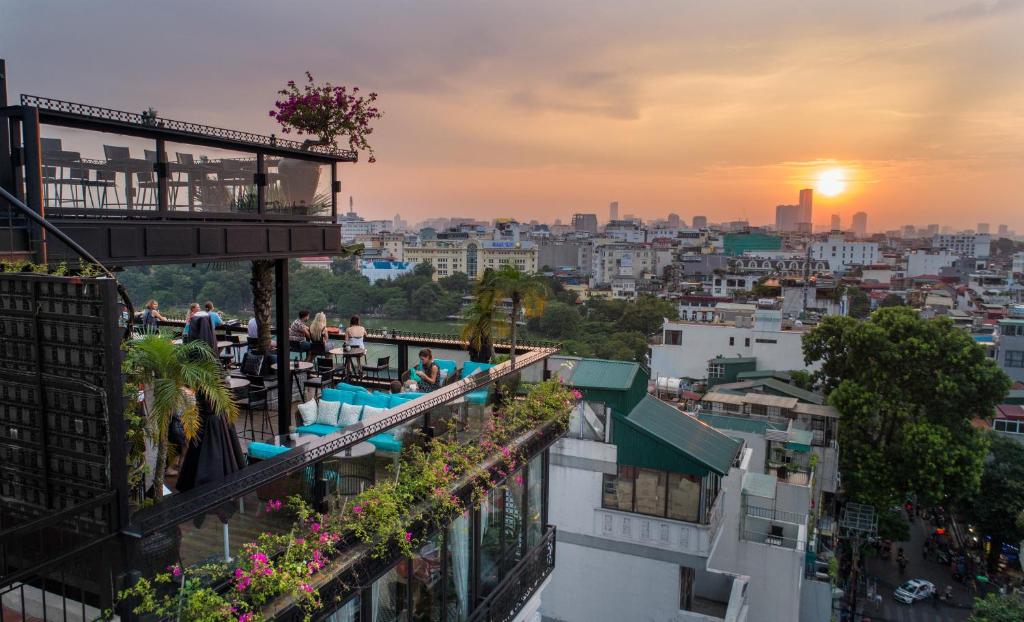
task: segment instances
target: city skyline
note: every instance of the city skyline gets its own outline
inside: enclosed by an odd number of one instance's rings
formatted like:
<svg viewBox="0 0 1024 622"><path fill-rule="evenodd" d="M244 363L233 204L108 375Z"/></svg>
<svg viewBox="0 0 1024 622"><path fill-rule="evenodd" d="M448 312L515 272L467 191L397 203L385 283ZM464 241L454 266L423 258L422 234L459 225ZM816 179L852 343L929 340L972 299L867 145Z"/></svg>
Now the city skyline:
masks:
<svg viewBox="0 0 1024 622"><path fill-rule="evenodd" d="M1017 2L824 3L813 7L722 2L710 7L655 3L638 12L610 3L588 4L585 13L566 5L522 4L480 7L459 4L346 6L314 1L302 10L278 5L182 2L154 10L145 20L122 2L108 1L79 6L53 2L6 3L1 28L13 91L141 110L151 106L169 118L202 118L221 126L270 133L279 131L267 116L277 90L308 68L319 78L380 91L385 116L373 137L379 162L343 168L343 193L354 195L365 217L387 218L399 211L412 221L442 214L516 215L521 219L568 220L574 212L605 213L610 200L620 201L621 211L649 220L678 212L687 223L696 214L717 221L771 222L775 208L831 168L846 171L847 190L834 197L816 196L815 225L824 225L836 213L847 223L855 212L868 212L873 230L893 229L907 222L941 222L957 229L974 228L979 217L1020 230L1018 183L1024 125L1018 114L1024 94L1013 74L1023 54L1015 35L1024 24L1024 4ZM27 23L49 23L52 44L33 47ZM115 58L118 70L81 74L81 66L109 67ZM274 37L252 35L273 22Z"/></svg>

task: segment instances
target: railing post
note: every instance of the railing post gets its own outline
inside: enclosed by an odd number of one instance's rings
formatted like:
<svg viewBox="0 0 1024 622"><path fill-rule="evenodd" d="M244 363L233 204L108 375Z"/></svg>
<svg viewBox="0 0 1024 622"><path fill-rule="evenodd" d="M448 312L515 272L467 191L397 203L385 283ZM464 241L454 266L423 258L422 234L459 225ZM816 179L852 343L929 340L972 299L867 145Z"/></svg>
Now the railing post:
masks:
<svg viewBox="0 0 1024 622"><path fill-rule="evenodd" d="M31 107L23 107L22 111L25 163L25 203L45 219L45 206L43 200L43 189L41 155L40 130L38 109ZM31 227L32 235L32 245L36 252L36 259L41 263L48 263L45 229L34 223Z"/></svg>
<svg viewBox="0 0 1024 622"><path fill-rule="evenodd" d="M331 220L332 224L337 224L338 221L337 216L338 203L337 202L338 193L340 190L340 183L337 176L337 163L332 161L330 167L331 165Z"/></svg>
<svg viewBox="0 0 1024 622"><path fill-rule="evenodd" d="M267 179L265 157L262 152L258 152L256 156L256 169L257 169L255 182L257 187L257 213L262 217L265 212Z"/></svg>

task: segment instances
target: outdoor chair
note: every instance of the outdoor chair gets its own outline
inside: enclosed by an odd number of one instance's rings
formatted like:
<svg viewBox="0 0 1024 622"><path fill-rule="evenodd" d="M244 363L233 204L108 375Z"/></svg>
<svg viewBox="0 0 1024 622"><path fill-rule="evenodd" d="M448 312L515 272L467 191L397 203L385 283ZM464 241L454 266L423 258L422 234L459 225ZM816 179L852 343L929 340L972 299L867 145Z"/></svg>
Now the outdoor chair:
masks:
<svg viewBox="0 0 1024 622"><path fill-rule="evenodd" d="M246 396L239 401L239 406L245 414L245 418L241 437L256 441L256 431L255 420L257 412L261 413L259 431L262 439L274 436L273 424L270 420L269 398L268 400L269 390L261 376L246 376L251 384L247 387Z"/></svg>
<svg viewBox="0 0 1024 622"><path fill-rule="evenodd" d="M337 370L334 366L332 358L325 356L317 356L314 362L314 369L308 374L303 387L303 399L305 396L306 390L311 387L314 389L313 399L319 399L320 392L325 388L332 388L336 382L334 376Z"/></svg>
<svg viewBox="0 0 1024 622"><path fill-rule="evenodd" d="M384 371L387 380L391 380L390 356L386 356L377 358L376 365L370 366L364 365L363 368L364 373L373 373L375 378L380 378L380 373Z"/></svg>

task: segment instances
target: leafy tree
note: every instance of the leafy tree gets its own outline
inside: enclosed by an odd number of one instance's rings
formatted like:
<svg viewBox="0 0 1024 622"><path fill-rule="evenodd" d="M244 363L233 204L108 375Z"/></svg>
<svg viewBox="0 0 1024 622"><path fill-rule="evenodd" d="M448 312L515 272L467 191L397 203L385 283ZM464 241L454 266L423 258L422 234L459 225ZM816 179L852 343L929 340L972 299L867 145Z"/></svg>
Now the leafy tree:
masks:
<svg viewBox="0 0 1024 622"><path fill-rule="evenodd" d="M850 316L857 319L865 319L870 313L870 301L866 293L858 287L848 287L846 291L848 299L848 311Z"/></svg>
<svg viewBox="0 0 1024 622"><path fill-rule="evenodd" d="M879 302L879 308L885 308L901 306L905 306L906 303L904 301L901 297L895 294L888 294L883 300Z"/></svg>
<svg viewBox="0 0 1024 622"><path fill-rule="evenodd" d="M526 273L520 271L513 266L507 264L495 271L493 284L495 294L492 302L496 303L502 299L510 299L512 304L510 323L510 358L513 367L515 366L517 337L517 320L523 312L528 318L542 313L550 294L544 277L536 274Z"/></svg>
<svg viewBox="0 0 1024 622"><path fill-rule="evenodd" d="M587 302L587 307L588 319L597 321L618 322L626 310L628 303L623 300L609 300L593 299Z"/></svg>
<svg viewBox="0 0 1024 622"><path fill-rule="evenodd" d="M536 324L535 330L544 336L556 339L570 339L577 335L582 324L582 318L573 306L560 302L555 301L550 303L546 306L542 315L530 321Z"/></svg>
<svg viewBox="0 0 1024 622"><path fill-rule="evenodd" d="M474 288L474 302L468 309L466 313L466 322L461 331L461 336L467 343L467 347L472 361L485 363L490 361L494 354L493 341L496 331L499 327L496 315L495 301L496 291L494 280L496 275L492 269L486 269L481 279Z"/></svg>
<svg viewBox="0 0 1024 622"><path fill-rule="evenodd" d="M156 501L162 499L168 453L168 434L172 415L181 413L187 441L195 438L200 431L201 423L196 404L185 395L185 389L206 397L215 413L225 413L232 422L238 413L231 391L225 383L217 357L203 341L195 341L175 346L169 338L151 332L129 343L124 364L124 369L133 385L145 385L152 396L152 404L145 423L148 435L157 447L157 453L153 484Z"/></svg>
<svg viewBox="0 0 1024 622"><path fill-rule="evenodd" d="M813 374L806 370L792 370L788 372L793 385L799 388L810 391L814 391L814 381Z"/></svg>
<svg viewBox="0 0 1024 622"><path fill-rule="evenodd" d="M750 292L752 297L757 298L773 298L781 295L781 287L777 286L769 286L765 284L770 278L766 276L758 280L751 290Z"/></svg>
<svg viewBox="0 0 1024 622"><path fill-rule="evenodd" d="M412 272L413 276L422 278L424 277L432 279L435 270L431 263L427 262L417 263Z"/></svg>
<svg viewBox="0 0 1024 622"><path fill-rule="evenodd" d="M984 598L975 598L973 613L967 622L1018 622L1024 619L1024 600L1017 594L1002 595L991 593Z"/></svg>
<svg viewBox="0 0 1024 622"><path fill-rule="evenodd" d="M452 295L462 296L468 293L471 288L471 284L469 278L465 273L459 272L455 272L448 276L441 278L438 282L441 287Z"/></svg>
<svg viewBox="0 0 1024 622"><path fill-rule="evenodd" d="M990 570L995 570L1003 543L1016 543L1024 539L1024 527L1019 519L1024 508L1024 445L1004 436L992 433L990 440L991 444L989 457L985 462L979 491L964 505L965 512L980 529L983 534L991 537L991 545L988 563Z"/></svg>
<svg viewBox="0 0 1024 622"><path fill-rule="evenodd" d="M631 304L627 304L621 316L618 320L618 328L624 331L637 331L645 335L649 335L659 330L663 325L665 318L674 319L678 318L677 306L671 303L652 296L640 296Z"/></svg>
<svg viewBox="0 0 1024 622"><path fill-rule="evenodd" d="M976 417L988 417L1010 386L1009 380L967 333L954 327L947 318L923 320L909 307L881 309L865 321L831 315L804 337L803 348L806 364L822 363L814 379L828 393L830 403L840 412L840 465L848 498L884 510L903 501L907 495L915 494L921 502L934 504L949 498L959 499L977 490L987 446L986 440L970 423Z"/></svg>

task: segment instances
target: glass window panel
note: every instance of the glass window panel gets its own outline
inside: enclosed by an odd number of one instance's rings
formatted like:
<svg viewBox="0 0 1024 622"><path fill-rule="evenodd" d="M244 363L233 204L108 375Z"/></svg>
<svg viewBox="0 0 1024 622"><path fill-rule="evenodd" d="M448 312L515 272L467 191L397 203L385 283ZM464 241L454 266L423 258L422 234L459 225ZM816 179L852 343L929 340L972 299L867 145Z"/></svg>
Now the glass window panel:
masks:
<svg viewBox="0 0 1024 622"><path fill-rule="evenodd" d="M635 467L619 465L618 476L604 475L603 507L624 511L633 511L633 491L635 472Z"/></svg>
<svg viewBox="0 0 1024 622"><path fill-rule="evenodd" d="M446 603L446 619L450 622L463 622L468 618L469 605L470 539L470 521L468 511L464 513L451 523L448 529L448 553Z"/></svg>
<svg viewBox="0 0 1024 622"><path fill-rule="evenodd" d="M268 174L267 213L310 216L329 216L331 209L331 177L330 166L293 158L268 157L266 161Z"/></svg>
<svg viewBox="0 0 1024 622"><path fill-rule="evenodd" d="M412 598L411 621L416 622L437 622L441 620L442 600L442 539L440 532L427 539L423 546L412 557Z"/></svg>
<svg viewBox="0 0 1024 622"><path fill-rule="evenodd" d="M258 213L257 188L254 182L254 176L257 170L255 153L232 151L181 143L167 143L165 148L168 162L168 208L173 211L216 213Z"/></svg>
<svg viewBox="0 0 1024 622"><path fill-rule="evenodd" d="M675 473L668 473L668 518L692 522L699 522L699 509L701 484L699 477Z"/></svg>
<svg viewBox="0 0 1024 622"><path fill-rule="evenodd" d="M406 608L406 595L408 586L406 577L408 560L404 560L372 584L371 592L373 617L373 622L406 622L408 618Z"/></svg>
<svg viewBox="0 0 1024 622"><path fill-rule="evenodd" d="M636 484L636 512L655 515L664 515L665 509L665 487L666 481L665 472L646 469L637 469Z"/></svg>
<svg viewBox="0 0 1024 622"><path fill-rule="evenodd" d="M527 546L531 549L539 544L543 536L543 526L542 522L543 512L543 480L544 476L542 455L537 455L529 462L529 470L527 495L528 499L527 504L529 515L527 523Z"/></svg>
<svg viewBox="0 0 1024 622"><path fill-rule="evenodd" d="M360 622L360 596L357 594L344 604L325 618L322 622Z"/></svg>
<svg viewBox="0 0 1024 622"><path fill-rule="evenodd" d="M505 487L504 524L504 572L508 573L523 556L523 524L524 518L523 511L524 489L522 475L522 470L509 476Z"/></svg>
<svg viewBox="0 0 1024 622"><path fill-rule="evenodd" d="M502 503L504 499L504 491L499 486L490 490L480 507L480 523L481 527L480 540L480 566L479 587L481 596L485 596L491 593L497 586L500 581L502 554Z"/></svg>

